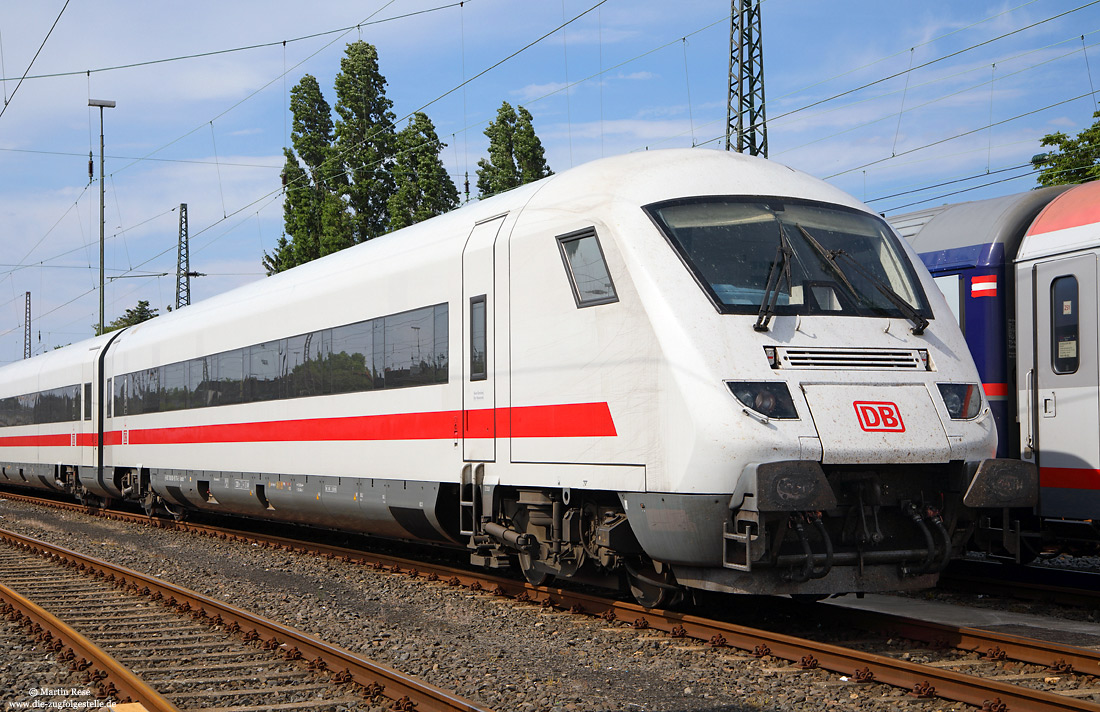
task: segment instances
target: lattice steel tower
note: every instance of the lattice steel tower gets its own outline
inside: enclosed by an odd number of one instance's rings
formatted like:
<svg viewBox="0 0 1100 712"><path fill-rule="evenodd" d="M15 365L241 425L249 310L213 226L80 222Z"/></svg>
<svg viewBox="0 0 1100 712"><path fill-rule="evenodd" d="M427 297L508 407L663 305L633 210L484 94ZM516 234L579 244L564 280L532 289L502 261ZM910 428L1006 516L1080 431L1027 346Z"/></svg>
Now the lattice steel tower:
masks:
<svg viewBox="0 0 1100 712"><path fill-rule="evenodd" d="M728 108L725 149L764 157L768 155L765 108L760 0L731 0L731 21Z"/></svg>
<svg viewBox="0 0 1100 712"><path fill-rule="evenodd" d="M24 359L29 359L31 355L31 294L28 290L26 297L24 331Z"/></svg>
<svg viewBox="0 0 1100 712"><path fill-rule="evenodd" d="M176 300L175 308L177 309L190 304L190 278L191 274L189 266L187 204L181 202L179 214L179 235L177 269Z"/></svg>

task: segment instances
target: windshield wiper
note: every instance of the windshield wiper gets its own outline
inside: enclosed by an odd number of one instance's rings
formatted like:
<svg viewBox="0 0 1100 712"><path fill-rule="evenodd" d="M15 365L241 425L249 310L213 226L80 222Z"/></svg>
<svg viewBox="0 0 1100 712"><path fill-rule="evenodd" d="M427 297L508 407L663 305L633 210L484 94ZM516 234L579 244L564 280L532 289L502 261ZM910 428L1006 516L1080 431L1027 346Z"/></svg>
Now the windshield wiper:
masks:
<svg viewBox="0 0 1100 712"><path fill-rule="evenodd" d="M796 225L800 232L815 250L829 261L836 273L858 299L859 294L853 286L836 259L841 256L874 286L913 324L912 333L916 335L921 335L929 324L928 320L924 317L907 301L876 275L867 269L843 249L827 250L801 225Z"/></svg>
<svg viewBox="0 0 1100 712"><path fill-rule="evenodd" d="M781 277L785 278L788 290L791 290L791 270L790 263L793 252L782 225L780 224L780 235L776 255L768 275L763 297L758 314L758 319L753 328L758 332L768 331L768 327L776 306L779 294L779 282Z"/></svg>

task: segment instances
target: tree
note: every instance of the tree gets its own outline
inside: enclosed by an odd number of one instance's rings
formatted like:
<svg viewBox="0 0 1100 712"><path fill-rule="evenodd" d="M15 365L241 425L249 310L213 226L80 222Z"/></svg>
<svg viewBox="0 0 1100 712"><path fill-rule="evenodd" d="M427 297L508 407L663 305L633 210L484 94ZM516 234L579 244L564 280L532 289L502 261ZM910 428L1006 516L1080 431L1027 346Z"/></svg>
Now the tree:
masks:
<svg viewBox="0 0 1100 712"><path fill-rule="evenodd" d="M529 111L521 106L517 107L518 118L513 139L514 153L521 184L525 184L539 180L553 174L546 162L543 145L533 129L533 118Z"/></svg>
<svg viewBox="0 0 1100 712"><path fill-rule="evenodd" d="M396 134L396 154L392 172L396 190L388 200L389 226L393 231L449 211L458 205L458 193L439 156L445 145L439 140L433 124L426 114L417 111L410 120L408 125Z"/></svg>
<svg viewBox="0 0 1100 712"><path fill-rule="evenodd" d="M386 80L380 72L377 49L369 43L358 41L347 45L340 71L335 78L336 102L335 146L350 181L346 188L346 198L351 210L350 222L353 242L359 243L385 233L388 228L388 202L395 189L393 177L390 173L394 158L395 130L392 103L385 95Z"/></svg>
<svg viewBox="0 0 1100 712"><path fill-rule="evenodd" d="M484 133L490 140L488 160L482 159L478 160L477 187L482 197L487 197L551 175L552 171L546 163L543 146L534 131L532 116L522 105L515 111L505 100L499 110L496 120L490 123Z"/></svg>
<svg viewBox="0 0 1100 712"><path fill-rule="evenodd" d="M281 237L272 255L265 253L262 263L269 275L315 259L353 244L350 224L346 215L346 206L341 195L347 191L347 179L333 143L334 127L330 108L315 78L307 74L291 91L290 107L293 117L291 138L293 149L284 149L285 162L282 177L285 189L284 208L285 237Z"/></svg>
<svg viewBox="0 0 1100 712"><path fill-rule="evenodd" d="M98 324L92 325L96 335L111 332L126 327L132 326L159 316L155 307L151 309L149 301L140 299L136 307L127 309L123 315L117 318L104 327L103 332L100 332Z"/></svg>
<svg viewBox="0 0 1100 712"><path fill-rule="evenodd" d="M1092 114L1096 121L1073 138L1061 132L1052 133L1043 137L1040 142L1043 147L1055 147L1054 151L1035 156L1032 160L1032 165L1041 171L1038 177L1038 182L1041 187L1088 182L1100 178L1100 110Z"/></svg>

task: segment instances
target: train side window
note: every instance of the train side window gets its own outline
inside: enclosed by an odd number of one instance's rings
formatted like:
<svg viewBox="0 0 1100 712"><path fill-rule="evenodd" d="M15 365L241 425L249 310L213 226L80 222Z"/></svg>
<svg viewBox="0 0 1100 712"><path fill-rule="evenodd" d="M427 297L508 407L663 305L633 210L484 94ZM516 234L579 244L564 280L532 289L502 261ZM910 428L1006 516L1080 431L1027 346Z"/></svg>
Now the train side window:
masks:
<svg viewBox="0 0 1100 712"><path fill-rule="evenodd" d="M188 362L181 362L162 366L161 387L164 393L163 400L163 410L168 411L180 410L188 408Z"/></svg>
<svg viewBox="0 0 1100 712"><path fill-rule="evenodd" d="M449 376L449 339L448 304L439 304L434 307L434 348L432 362L435 368L434 383L447 383Z"/></svg>
<svg viewBox="0 0 1100 712"><path fill-rule="evenodd" d="M375 382L375 374L378 364L373 364L376 349L374 343L375 329L372 321L364 321L331 329L332 347L329 372L332 378L332 393L347 393L371 390Z"/></svg>
<svg viewBox="0 0 1100 712"><path fill-rule="evenodd" d="M92 414L92 385L89 381L83 384L83 420L91 420Z"/></svg>
<svg viewBox="0 0 1100 712"><path fill-rule="evenodd" d="M558 237L558 244L578 308L610 303L618 301L616 292L609 273L604 255L593 227L588 229Z"/></svg>
<svg viewBox="0 0 1100 712"><path fill-rule="evenodd" d="M231 351L223 352L217 355L218 367L218 391L215 405L229 405L243 403L244 364L246 349L236 349Z"/></svg>
<svg viewBox="0 0 1100 712"><path fill-rule="evenodd" d="M250 402L274 400L284 398L283 387L283 380L280 376L282 369L281 365L282 359L280 354L285 355L287 350L285 339L253 345L247 349L248 356L247 391L246 400Z"/></svg>
<svg viewBox="0 0 1100 712"><path fill-rule="evenodd" d="M487 380L487 345L486 322L486 295L481 295L470 298L470 342L471 346L470 359L470 381Z"/></svg>
<svg viewBox="0 0 1100 712"><path fill-rule="evenodd" d="M431 306L385 317L387 347L385 367L386 388L432 384L434 375L432 363L434 346L434 311Z"/></svg>
<svg viewBox="0 0 1100 712"><path fill-rule="evenodd" d="M105 390L106 400L106 417L108 418L113 417L114 403L117 397L114 388L114 378L108 378L107 381Z"/></svg>
<svg viewBox="0 0 1100 712"><path fill-rule="evenodd" d="M1051 340L1052 370L1057 374L1068 374L1077 372L1080 362L1079 339L1079 316L1078 283L1077 278L1071 275L1055 278L1051 283Z"/></svg>

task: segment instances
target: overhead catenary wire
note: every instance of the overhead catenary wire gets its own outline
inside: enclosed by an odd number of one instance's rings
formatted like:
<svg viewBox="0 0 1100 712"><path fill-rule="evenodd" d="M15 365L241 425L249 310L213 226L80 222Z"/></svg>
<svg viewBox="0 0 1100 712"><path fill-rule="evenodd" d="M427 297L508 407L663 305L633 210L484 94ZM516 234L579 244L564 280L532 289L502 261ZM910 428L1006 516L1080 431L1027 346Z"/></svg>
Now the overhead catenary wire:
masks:
<svg viewBox="0 0 1100 712"><path fill-rule="evenodd" d="M25 79L26 79L31 68L38 57L57 24L61 18L69 4L70 0L66 0L63 6L46 34L27 67L22 76L18 81L10 96L6 96L3 107L0 110L0 117L2 117Z"/></svg>
<svg viewBox="0 0 1100 712"><path fill-rule="evenodd" d="M973 129L959 133L906 150L891 156L879 159L826 176L824 180L827 180L872 166L880 164L890 160L970 135L977 133L996 126L1001 125L1029 116L1088 97L1093 96L1093 92L1088 92L1029 111Z"/></svg>
<svg viewBox="0 0 1100 712"><path fill-rule="evenodd" d="M392 0L383 7L373 13L366 19L355 24L292 38L210 51L90 69L85 69L26 76L25 78L32 80L73 76L84 74L102 73L176 62L261 49L319 38L336 34L341 36L365 26L377 25L457 7L476 0L465 0L384 18L380 20L371 20L378 12L392 4ZM0 77L0 82L12 81L12 78Z"/></svg>
<svg viewBox="0 0 1100 712"><path fill-rule="evenodd" d="M1100 0L1091 1L1072 9L1043 19L1021 27L925 62L902 72L896 72L853 88L810 103L773 117L770 121L781 119L834 100L863 90L897 77L908 72L916 71L1020 33L1095 5L1100 4Z"/></svg>

